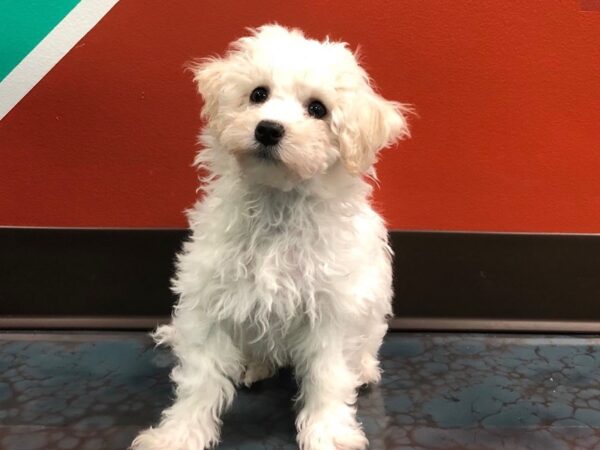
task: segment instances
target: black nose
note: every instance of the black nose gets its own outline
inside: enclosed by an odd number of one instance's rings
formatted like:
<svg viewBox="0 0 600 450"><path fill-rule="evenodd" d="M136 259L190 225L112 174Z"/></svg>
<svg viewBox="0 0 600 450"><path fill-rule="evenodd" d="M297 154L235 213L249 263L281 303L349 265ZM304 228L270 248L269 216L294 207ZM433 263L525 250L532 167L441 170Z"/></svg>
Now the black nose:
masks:
<svg viewBox="0 0 600 450"><path fill-rule="evenodd" d="M280 141L283 136L285 131L282 125L274 121L262 120L257 124L255 131L255 137L257 141L266 146L270 146L275 145Z"/></svg>

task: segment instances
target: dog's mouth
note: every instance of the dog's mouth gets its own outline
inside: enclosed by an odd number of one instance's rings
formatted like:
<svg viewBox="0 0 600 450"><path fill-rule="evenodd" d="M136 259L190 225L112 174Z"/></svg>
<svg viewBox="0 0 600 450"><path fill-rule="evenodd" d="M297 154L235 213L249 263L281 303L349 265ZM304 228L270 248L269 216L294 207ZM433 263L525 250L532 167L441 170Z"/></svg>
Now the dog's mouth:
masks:
<svg viewBox="0 0 600 450"><path fill-rule="evenodd" d="M269 162L279 162L280 160L278 149L278 146L274 145L275 146L268 146L260 144L253 149L253 155L258 159L262 161Z"/></svg>

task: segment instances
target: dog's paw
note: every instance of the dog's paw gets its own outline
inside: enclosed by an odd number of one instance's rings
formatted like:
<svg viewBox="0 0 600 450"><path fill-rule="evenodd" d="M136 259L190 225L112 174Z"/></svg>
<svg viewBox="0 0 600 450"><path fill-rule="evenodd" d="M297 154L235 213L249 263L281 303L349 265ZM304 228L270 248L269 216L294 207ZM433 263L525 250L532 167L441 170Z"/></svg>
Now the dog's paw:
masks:
<svg viewBox="0 0 600 450"><path fill-rule="evenodd" d="M371 355L364 355L361 361L359 379L360 384L363 385L377 384L381 379L381 371L378 360Z"/></svg>
<svg viewBox="0 0 600 450"><path fill-rule="evenodd" d="M130 450L203 450L214 446L218 440L216 436L208 437L198 429L174 425L163 425L156 428L150 428L143 431L135 438L131 445Z"/></svg>
<svg viewBox="0 0 600 450"><path fill-rule="evenodd" d="M301 450L365 450L368 444L368 440L358 423L342 424L334 419L330 421L320 421L309 426L299 432L298 437L298 443Z"/></svg>
<svg viewBox="0 0 600 450"><path fill-rule="evenodd" d="M251 363L247 367L242 379L242 383L247 387L250 387L253 383L269 378L274 374L274 370L270 365L262 363Z"/></svg>

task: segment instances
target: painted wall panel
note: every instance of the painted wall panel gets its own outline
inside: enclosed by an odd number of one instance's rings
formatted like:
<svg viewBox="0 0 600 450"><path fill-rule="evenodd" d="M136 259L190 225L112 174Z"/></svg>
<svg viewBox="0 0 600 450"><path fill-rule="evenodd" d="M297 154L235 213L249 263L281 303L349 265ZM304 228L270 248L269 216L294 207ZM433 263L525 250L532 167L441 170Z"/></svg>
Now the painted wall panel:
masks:
<svg viewBox="0 0 600 450"><path fill-rule="evenodd" d="M362 49L365 65L386 97L413 104L418 115L411 119L413 138L384 153L378 167L381 182L374 199L392 228L411 229L600 232L600 12L583 10L578 0L517 0L505 1L437 0L375 1L345 0L240 2L235 0L155 2L129 0L119 2L0 123L0 225L164 227L185 226L182 211L193 203L197 178L190 165L196 148L200 102L182 65L191 58L220 52L247 27L274 21L303 28L311 36L341 38Z"/></svg>
<svg viewBox="0 0 600 450"><path fill-rule="evenodd" d="M38 43L80 0L0 0L0 81L4 78Z"/></svg>

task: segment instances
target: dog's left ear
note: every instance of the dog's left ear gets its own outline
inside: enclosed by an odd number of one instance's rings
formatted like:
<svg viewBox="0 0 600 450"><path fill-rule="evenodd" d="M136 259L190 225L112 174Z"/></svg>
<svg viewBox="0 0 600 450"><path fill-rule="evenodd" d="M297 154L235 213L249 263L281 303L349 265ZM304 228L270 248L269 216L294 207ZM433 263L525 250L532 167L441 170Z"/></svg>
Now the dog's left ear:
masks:
<svg viewBox="0 0 600 450"><path fill-rule="evenodd" d="M342 161L350 173L357 174L363 174L375 163L378 151L409 135L409 131L405 114L409 109L400 103L386 100L369 88L345 94L342 106L332 117L333 128L338 136Z"/></svg>
<svg viewBox="0 0 600 450"><path fill-rule="evenodd" d="M201 112L202 117L209 118L215 115L218 110L219 104L219 96L223 87L223 77L226 72L226 60L217 57L213 58L208 58L197 61L189 65L189 69L192 71L198 90L204 101L204 105Z"/></svg>

